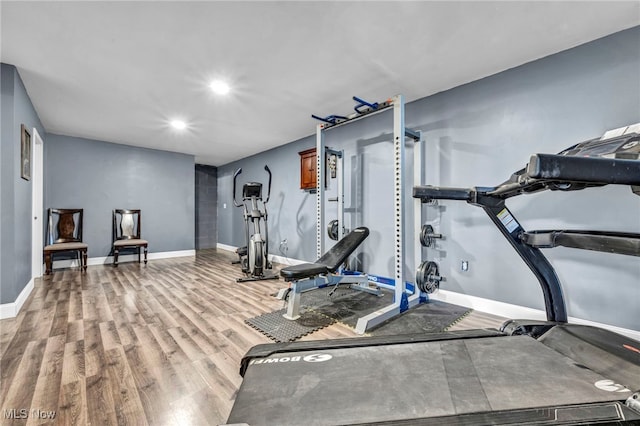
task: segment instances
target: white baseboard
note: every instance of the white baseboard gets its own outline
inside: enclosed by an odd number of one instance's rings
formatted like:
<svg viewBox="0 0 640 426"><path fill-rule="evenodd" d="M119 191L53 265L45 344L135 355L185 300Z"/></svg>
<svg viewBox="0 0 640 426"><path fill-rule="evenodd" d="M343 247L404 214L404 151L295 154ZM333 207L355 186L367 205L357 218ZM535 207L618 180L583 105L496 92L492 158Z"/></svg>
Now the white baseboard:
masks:
<svg viewBox="0 0 640 426"><path fill-rule="evenodd" d="M17 316L20 310L31 293L34 288L34 278L31 279L18 296L15 302L10 303L0 304L0 320L9 318L13 318Z"/></svg>
<svg viewBox="0 0 640 426"><path fill-rule="evenodd" d="M429 295L429 298L473 309L479 311L507 318L523 318L535 320L546 320L546 314L544 311L507 303L497 301L445 290L440 289L435 293Z"/></svg>
<svg viewBox="0 0 640 426"><path fill-rule="evenodd" d="M154 260L178 257L195 256L196 252L195 250L184 250L180 251L160 252L152 253L148 253L148 260ZM53 261L53 269L60 268L79 267L79 263L77 259L69 259L65 260ZM113 264L113 256L108 256L106 257L95 257L87 259L87 266L109 264ZM137 254L119 255L118 263L137 262ZM141 254L141 262L144 258L144 254Z"/></svg>
<svg viewBox="0 0 640 426"><path fill-rule="evenodd" d="M310 263L308 262L297 259L281 256L275 255L269 255L271 262L277 263L289 266L293 265L297 265L305 263Z"/></svg>
<svg viewBox="0 0 640 426"><path fill-rule="evenodd" d="M217 249L221 249L227 251L235 252L237 249L237 247L219 243L217 243L216 246Z"/></svg>
<svg viewBox="0 0 640 426"><path fill-rule="evenodd" d="M520 319L547 320L545 311L521 306L463 294L439 289L436 293L429 295L429 298L474 309L475 310L509 318ZM640 331L623 328L611 325L573 317L569 317L567 322L593 326L609 330L629 337L640 341Z"/></svg>
<svg viewBox="0 0 640 426"><path fill-rule="evenodd" d="M271 262L278 263L290 266L291 265L296 265L305 263L309 263L308 262L292 258L270 254L269 255L269 259ZM217 243L216 248L235 253L238 247L228 245L219 243Z"/></svg>

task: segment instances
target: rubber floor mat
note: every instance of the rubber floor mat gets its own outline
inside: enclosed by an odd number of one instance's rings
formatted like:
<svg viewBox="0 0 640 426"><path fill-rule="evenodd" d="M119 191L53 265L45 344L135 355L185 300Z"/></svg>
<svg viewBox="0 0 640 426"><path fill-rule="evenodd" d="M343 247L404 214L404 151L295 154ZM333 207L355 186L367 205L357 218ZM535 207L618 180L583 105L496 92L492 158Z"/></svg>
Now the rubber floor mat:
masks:
<svg viewBox="0 0 640 426"><path fill-rule="evenodd" d="M392 303L394 295L390 290L381 289L381 296L351 289L344 287L340 287L330 296L333 286L303 293L301 303L309 309L319 312L353 328L356 326L358 319ZM431 300L412 308L368 331L367 333L375 336L420 333L433 333L442 332L468 314L471 310L467 308L435 300Z"/></svg>
<svg viewBox="0 0 640 426"><path fill-rule="evenodd" d="M393 297L393 293L383 289L380 296L362 291L355 290L345 286L339 288L331 294L334 287L327 287L303 293L301 297L301 304L309 309L325 315L353 328L356 326L358 319L392 303Z"/></svg>
<svg viewBox="0 0 640 426"><path fill-rule="evenodd" d="M418 333L437 333L442 332L466 316L472 309L435 300L431 300L427 302L414 307L370 330L369 334L377 336L407 334Z"/></svg>
<svg viewBox="0 0 640 426"><path fill-rule="evenodd" d="M270 338L277 342L288 342L296 340L305 335L328 326L335 322L335 319L305 308L301 308L300 313L300 318L296 320L288 320L283 317L286 310L282 309L245 320L245 322Z"/></svg>
<svg viewBox="0 0 640 426"><path fill-rule="evenodd" d="M326 287L305 292L301 296L301 318L295 321L286 320L282 316L286 309L283 309L244 321L277 342L293 341L307 334L328 326L337 321L352 328L356 327L358 319L392 303L394 293L382 288L380 296L365 292L354 290L344 285L333 292L334 287ZM418 333L436 333L444 331L467 315L472 309L435 300L431 300L412 308L368 331L367 334L374 336L394 335Z"/></svg>

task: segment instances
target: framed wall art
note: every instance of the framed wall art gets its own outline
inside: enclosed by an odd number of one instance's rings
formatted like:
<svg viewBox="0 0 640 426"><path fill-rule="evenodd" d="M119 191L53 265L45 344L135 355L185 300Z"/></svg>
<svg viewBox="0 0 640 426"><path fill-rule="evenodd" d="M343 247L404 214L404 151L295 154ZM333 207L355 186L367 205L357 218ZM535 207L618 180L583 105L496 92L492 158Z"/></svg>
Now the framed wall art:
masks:
<svg viewBox="0 0 640 426"><path fill-rule="evenodd" d="M25 125L21 123L21 150L20 163L21 177L26 180L30 180L31 176L31 136Z"/></svg>

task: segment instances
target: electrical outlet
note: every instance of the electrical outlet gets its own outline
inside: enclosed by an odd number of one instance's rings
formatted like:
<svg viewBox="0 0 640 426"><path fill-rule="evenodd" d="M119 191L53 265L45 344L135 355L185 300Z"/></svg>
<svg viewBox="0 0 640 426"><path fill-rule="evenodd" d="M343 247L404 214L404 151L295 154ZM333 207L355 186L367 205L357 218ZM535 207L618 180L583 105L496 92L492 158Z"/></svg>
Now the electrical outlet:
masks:
<svg viewBox="0 0 640 426"><path fill-rule="evenodd" d="M461 263L461 271L465 272L469 270L469 262L466 260L462 260Z"/></svg>

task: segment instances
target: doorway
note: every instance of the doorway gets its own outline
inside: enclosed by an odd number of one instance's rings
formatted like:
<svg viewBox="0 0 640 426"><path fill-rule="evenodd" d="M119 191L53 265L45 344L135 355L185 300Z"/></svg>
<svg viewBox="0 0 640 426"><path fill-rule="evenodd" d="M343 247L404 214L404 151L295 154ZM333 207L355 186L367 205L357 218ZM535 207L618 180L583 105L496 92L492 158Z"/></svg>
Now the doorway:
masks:
<svg viewBox="0 0 640 426"><path fill-rule="evenodd" d="M217 167L197 164L195 166L195 246L196 250L210 248L216 248L217 244Z"/></svg>
<svg viewBox="0 0 640 426"><path fill-rule="evenodd" d="M32 136L33 144L32 181L32 275L32 280L42 276L43 256L43 233L44 235L43 220L43 141L36 128L33 128Z"/></svg>

